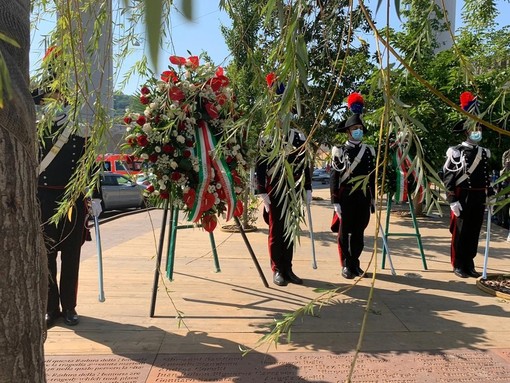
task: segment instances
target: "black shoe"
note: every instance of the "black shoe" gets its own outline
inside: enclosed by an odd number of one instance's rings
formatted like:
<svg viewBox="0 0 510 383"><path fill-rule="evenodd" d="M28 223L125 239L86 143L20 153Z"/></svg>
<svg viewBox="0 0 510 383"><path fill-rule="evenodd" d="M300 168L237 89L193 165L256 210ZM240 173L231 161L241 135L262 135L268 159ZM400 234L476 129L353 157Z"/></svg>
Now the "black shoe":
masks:
<svg viewBox="0 0 510 383"><path fill-rule="evenodd" d="M303 280L296 275L294 274L292 270L289 270L285 275L285 280L288 282L301 285L302 283L303 285Z"/></svg>
<svg viewBox="0 0 510 383"><path fill-rule="evenodd" d="M474 269L472 269L467 271L466 270L466 274L471 277L476 278L478 278L482 275Z"/></svg>
<svg viewBox="0 0 510 383"><path fill-rule="evenodd" d="M46 324L46 328L49 329L53 327L58 319L61 315L60 311L53 311L46 313L45 318Z"/></svg>
<svg viewBox="0 0 510 383"><path fill-rule="evenodd" d="M286 286L288 283L283 276L279 271L275 271L273 277L273 281L276 285L281 286Z"/></svg>
<svg viewBox="0 0 510 383"><path fill-rule="evenodd" d="M469 276L465 271L459 268L455 268L453 271L455 275L461 278L468 278Z"/></svg>
<svg viewBox="0 0 510 383"><path fill-rule="evenodd" d="M352 270L347 267L343 267L342 272L342 276L347 279L354 279L355 276L357 276Z"/></svg>
<svg viewBox="0 0 510 383"><path fill-rule="evenodd" d="M69 310L65 310L63 313L64 321L67 325L72 326L77 325L79 322L79 317L74 308Z"/></svg>
<svg viewBox="0 0 510 383"><path fill-rule="evenodd" d="M354 274L359 277L363 277L365 274L363 270L359 267L358 268L357 266L356 271Z"/></svg>

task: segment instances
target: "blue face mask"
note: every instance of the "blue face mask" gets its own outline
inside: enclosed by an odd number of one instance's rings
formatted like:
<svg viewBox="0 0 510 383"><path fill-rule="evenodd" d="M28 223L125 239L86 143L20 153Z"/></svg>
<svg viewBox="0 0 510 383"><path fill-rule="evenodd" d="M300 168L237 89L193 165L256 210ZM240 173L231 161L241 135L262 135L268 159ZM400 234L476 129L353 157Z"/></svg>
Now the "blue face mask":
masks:
<svg viewBox="0 0 510 383"><path fill-rule="evenodd" d="M363 137L363 130L361 129L356 129L350 133L353 139L357 141L361 141Z"/></svg>
<svg viewBox="0 0 510 383"><path fill-rule="evenodd" d="M471 133L470 131L469 139L474 142L480 142L482 138L482 132L480 131L472 131Z"/></svg>

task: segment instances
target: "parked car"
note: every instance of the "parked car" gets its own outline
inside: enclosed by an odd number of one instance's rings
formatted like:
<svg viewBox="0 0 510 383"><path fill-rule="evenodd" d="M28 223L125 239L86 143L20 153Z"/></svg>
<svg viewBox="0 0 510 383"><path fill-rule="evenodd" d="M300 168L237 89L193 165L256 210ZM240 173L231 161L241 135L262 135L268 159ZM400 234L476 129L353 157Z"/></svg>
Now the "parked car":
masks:
<svg viewBox="0 0 510 383"><path fill-rule="evenodd" d="M146 186L137 184L137 183L127 176L111 172L103 172L100 176L100 195L98 196L102 201L102 205L103 211L128 209L129 208L140 208L146 206L146 200L143 194Z"/></svg>
<svg viewBox="0 0 510 383"><path fill-rule="evenodd" d="M326 169L322 168L318 169L315 169L312 174L312 181L318 181L322 183L323 184L329 183L330 178L330 174Z"/></svg>
<svg viewBox="0 0 510 383"><path fill-rule="evenodd" d="M135 182L139 185L147 187L148 186L155 181L155 176L152 174L147 174L141 173L136 176Z"/></svg>

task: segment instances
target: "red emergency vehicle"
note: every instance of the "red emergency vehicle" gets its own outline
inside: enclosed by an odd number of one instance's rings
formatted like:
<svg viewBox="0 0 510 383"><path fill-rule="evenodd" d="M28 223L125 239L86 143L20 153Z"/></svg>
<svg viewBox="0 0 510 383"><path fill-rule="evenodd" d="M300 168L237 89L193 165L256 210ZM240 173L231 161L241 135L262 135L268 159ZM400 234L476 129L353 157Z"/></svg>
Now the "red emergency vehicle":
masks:
<svg viewBox="0 0 510 383"><path fill-rule="evenodd" d="M129 175L129 176L136 175L143 172L142 165L143 161L132 155L124 154L115 154L107 153L109 154L99 155L95 161L102 164L102 170L120 174Z"/></svg>

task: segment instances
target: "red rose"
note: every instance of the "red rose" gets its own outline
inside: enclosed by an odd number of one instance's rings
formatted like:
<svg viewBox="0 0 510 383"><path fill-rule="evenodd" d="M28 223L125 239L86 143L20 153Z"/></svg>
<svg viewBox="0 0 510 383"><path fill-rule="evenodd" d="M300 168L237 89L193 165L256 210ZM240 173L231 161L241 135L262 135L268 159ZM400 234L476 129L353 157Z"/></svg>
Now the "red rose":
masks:
<svg viewBox="0 0 510 383"><path fill-rule="evenodd" d="M227 96L223 93L218 93L216 96L216 101L217 101L219 105L224 105L227 101Z"/></svg>
<svg viewBox="0 0 510 383"><path fill-rule="evenodd" d="M141 135L137 137L137 142L139 146L144 147L148 145L148 140L146 135Z"/></svg>
<svg viewBox="0 0 510 383"><path fill-rule="evenodd" d="M146 122L146 117L144 115L140 115L137 120L138 121L136 121L138 125L143 126Z"/></svg>
<svg viewBox="0 0 510 383"><path fill-rule="evenodd" d="M173 153L175 149L172 145L168 144L164 144L162 148L163 152L169 154L169 153Z"/></svg>
<svg viewBox="0 0 510 383"><path fill-rule="evenodd" d="M185 145L189 147L193 147L193 140L189 139L185 141Z"/></svg>
<svg viewBox="0 0 510 383"><path fill-rule="evenodd" d="M144 85L141 89L141 94L144 95L148 95L150 92L149 88L145 86Z"/></svg>
<svg viewBox="0 0 510 383"><path fill-rule="evenodd" d="M169 199L169 194L165 189L164 191L160 191L160 198L163 199Z"/></svg>
<svg viewBox="0 0 510 383"><path fill-rule="evenodd" d="M146 191L150 193L153 193L154 191L155 190L153 185L149 185L148 187L147 185Z"/></svg>
<svg viewBox="0 0 510 383"><path fill-rule="evenodd" d="M177 171L171 174L171 179L174 181L178 181L181 177L181 173Z"/></svg>
<svg viewBox="0 0 510 383"><path fill-rule="evenodd" d="M191 151L187 150L184 150L182 154L184 158L189 158L191 155Z"/></svg>
<svg viewBox="0 0 510 383"><path fill-rule="evenodd" d="M206 232L213 232L217 225L217 219L215 215L209 214L204 216L203 216L201 220L202 222L202 226Z"/></svg>
<svg viewBox="0 0 510 383"><path fill-rule="evenodd" d="M177 65L185 65L186 63L186 59L182 57L178 56L170 56L169 59L172 64Z"/></svg>
<svg viewBox="0 0 510 383"><path fill-rule="evenodd" d="M219 77L215 77L209 80L209 84L213 90L213 91L217 92L220 88L227 86L229 84L229 80L227 77L223 76L217 76Z"/></svg>
<svg viewBox="0 0 510 383"><path fill-rule="evenodd" d="M180 122L178 126L178 131L181 132L185 130L186 128L186 124L184 122Z"/></svg>
<svg viewBox="0 0 510 383"><path fill-rule="evenodd" d="M130 124L132 122L132 118L130 116L126 116L125 118L124 116L124 121L126 124Z"/></svg>
<svg viewBox="0 0 510 383"><path fill-rule="evenodd" d="M224 71L222 67L218 67L215 74L216 74L217 77L223 76L224 75Z"/></svg>
<svg viewBox="0 0 510 383"><path fill-rule="evenodd" d="M188 58L191 68L196 69L199 65L199 57L197 56L191 56Z"/></svg>
<svg viewBox="0 0 510 383"><path fill-rule="evenodd" d="M233 161L233 157L231 156L227 156L226 158L226 162L229 164Z"/></svg>
<svg viewBox="0 0 510 383"><path fill-rule="evenodd" d="M242 215L244 207L243 208L243 204L241 200L237 200L235 209L233 215L236 217L238 217Z"/></svg>
<svg viewBox="0 0 510 383"><path fill-rule="evenodd" d="M159 115L158 115L154 117L154 123L157 124L160 122L160 118Z"/></svg>
<svg viewBox="0 0 510 383"><path fill-rule="evenodd" d="M174 83L178 82L178 78L175 72L170 70L162 72L162 73L160 77L162 81L167 82L167 83L171 81Z"/></svg>
<svg viewBox="0 0 510 383"><path fill-rule="evenodd" d="M127 139L127 143L131 146L135 146L136 142L136 139L132 137L131 137Z"/></svg>
<svg viewBox="0 0 510 383"><path fill-rule="evenodd" d="M214 104L208 102L208 103L205 104L205 108L209 116L213 119L217 119L219 116L219 114Z"/></svg>
<svg viewBox="0 0 510 383"><path fill-rule="evenodd" d="M150 101L151 100L147 97L143 95L141 97L140 95L140 100L141 104L145 105L149 103Z"/></svg>
<svg viewBox="0 0 510 383"><path fill-rule="evenodd" d="M152 154L150 154L148 160L153 163L155 163L157 161L158 157L158 155L154 153Z"/></svg>
<svg viewBox="0 0 510 383"><path fill-rule="evenodd" d="M185 99L185 95L182 91L181 89L176 86L173 86L169 91L169 96L172 101L180 101L184 99Z"/></svg>

